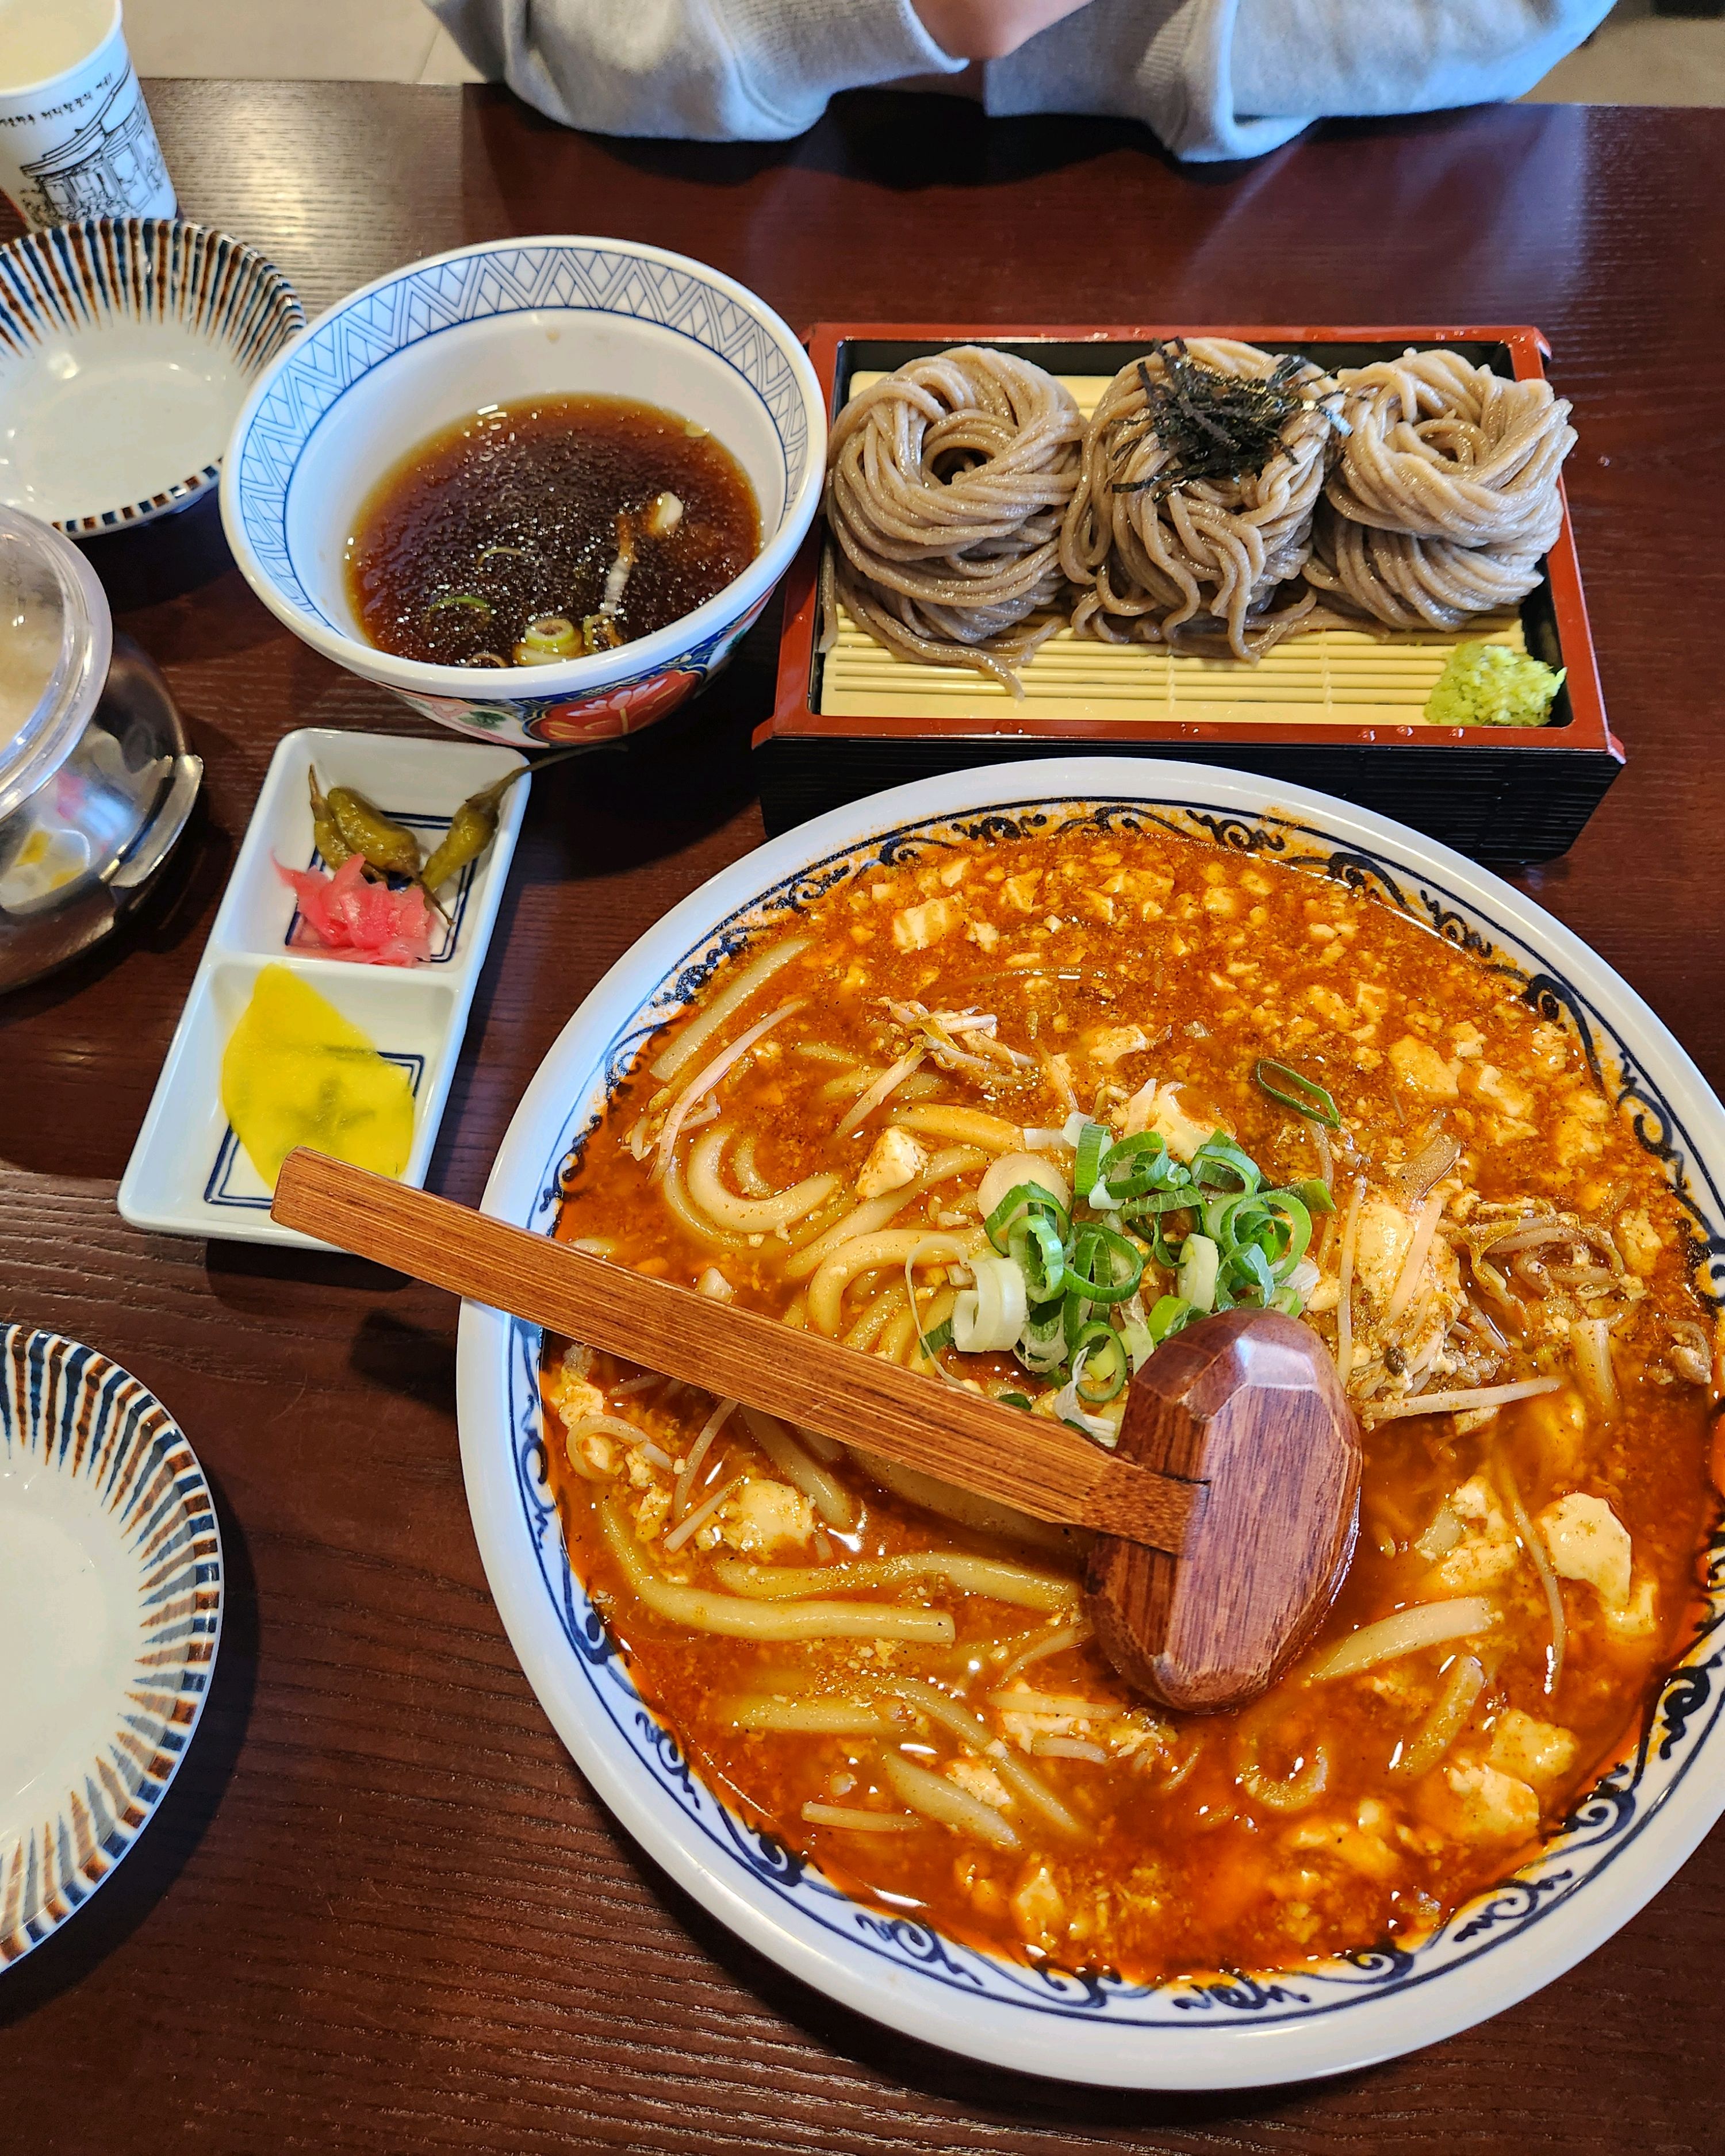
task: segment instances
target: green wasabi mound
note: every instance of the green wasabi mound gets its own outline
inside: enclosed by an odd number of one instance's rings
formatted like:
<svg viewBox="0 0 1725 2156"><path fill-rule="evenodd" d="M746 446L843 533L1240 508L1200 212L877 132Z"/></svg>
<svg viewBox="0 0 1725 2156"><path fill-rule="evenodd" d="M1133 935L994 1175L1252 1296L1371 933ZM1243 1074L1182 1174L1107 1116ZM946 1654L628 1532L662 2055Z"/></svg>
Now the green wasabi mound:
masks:
<svg viewBox="0 0 1725 2156"><path fill-rule="evenodd" d="M1545 724L1567 670L1553 670L1531 656L1501 644L1465 641L1453 649L1425 704L1425 716L1431 723L1448 726L1538 726Z"/></svg>

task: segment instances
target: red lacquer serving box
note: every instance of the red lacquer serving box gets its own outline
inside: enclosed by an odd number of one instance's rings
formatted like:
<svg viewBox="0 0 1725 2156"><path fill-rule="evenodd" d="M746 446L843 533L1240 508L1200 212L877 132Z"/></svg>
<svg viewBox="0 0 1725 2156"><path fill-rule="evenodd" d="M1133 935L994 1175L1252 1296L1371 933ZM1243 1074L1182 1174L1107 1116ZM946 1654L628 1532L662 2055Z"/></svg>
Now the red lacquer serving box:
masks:
<svg viewBox="0 0 1725 2156"><path fill-rule="evenodd" d="M1258 666L1056 638L1026 668L1023 701L964 670L916 667L880 651L836 613L823 567L829 537L819 519L787 579L774 711L755 734L756 770L769 833L886 786L981 762L1105 752L1231 766L1321 788L1392 816L1479 858L1549 859L1568 848L1625 761L1604 710L1567 505L1538 587L1512 612L1450 635L1328 632L1286 639ZM808 346L832 413L874 376L953 345L979 342L1021 354L1071 383L1081 403L1158 338L1221 336L1307 356L1327 367L1359 366L1418 346L1447 346L1507 377L1543 378L1549 347L1532 326L983 326L819 324ZM1452 644L1471 634L1514 644L1567 673L1548 725L1539 727L1440 727L1424 721L1424 698Z"/></svg>

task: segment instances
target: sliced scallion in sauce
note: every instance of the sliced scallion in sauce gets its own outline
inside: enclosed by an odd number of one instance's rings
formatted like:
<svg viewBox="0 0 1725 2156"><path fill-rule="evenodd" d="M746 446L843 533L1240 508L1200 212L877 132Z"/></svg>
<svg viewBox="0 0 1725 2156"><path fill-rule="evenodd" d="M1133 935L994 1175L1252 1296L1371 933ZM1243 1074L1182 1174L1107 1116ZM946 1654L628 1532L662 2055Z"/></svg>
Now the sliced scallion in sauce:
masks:
<svg viewBox="0 0 1725 2156"><path fill-rule="evenodd" d="M1331 1128L1340 1128L1342 1118L1331 1093L1286 1064L1263 1058L1257 1062L1254 1074L1255 1082L1268 1096L1299 1115Z"/></svg>

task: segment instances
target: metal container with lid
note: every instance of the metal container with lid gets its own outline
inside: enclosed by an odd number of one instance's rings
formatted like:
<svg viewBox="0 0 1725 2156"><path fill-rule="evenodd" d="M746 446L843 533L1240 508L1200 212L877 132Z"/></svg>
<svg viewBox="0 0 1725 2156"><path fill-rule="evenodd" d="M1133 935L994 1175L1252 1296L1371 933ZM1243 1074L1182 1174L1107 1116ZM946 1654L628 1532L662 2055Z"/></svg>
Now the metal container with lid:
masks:
<svg viewBox="0 0 1725 2156"><path fill-rule="evenodd" d="M190 753L183 726L161 675L134 644L114 638L108 603L95 572L79 549L44 523L0 506L0 989L17 986L56 968L107 935L155 875L184 828L202 780L202 761Z"/></svg>

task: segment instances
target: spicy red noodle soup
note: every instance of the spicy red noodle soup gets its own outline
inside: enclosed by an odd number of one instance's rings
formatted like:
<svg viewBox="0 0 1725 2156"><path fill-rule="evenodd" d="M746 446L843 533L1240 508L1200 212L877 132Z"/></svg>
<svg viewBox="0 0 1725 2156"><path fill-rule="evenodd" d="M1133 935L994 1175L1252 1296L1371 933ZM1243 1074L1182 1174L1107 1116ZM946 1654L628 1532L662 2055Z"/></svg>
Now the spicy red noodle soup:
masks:
<svg viewBox="0 0 1725 2156"><path fill-rule="evenodd" d="M1266 1303L1304 1317L1337 1355L1366 1435L1361 1540L1350 1578L1313 1648L1265 1698L1238 1713L1183 1718L1131 1695L1096 1651L1081 1612L1078 1537L563 1342L548 1342L542 1378L568 1549L651 1702L711 1786L853 1893L1008 1956L1147 1979L1414 1941L1530 1855L1632 1734L1681 1634L1716 1499L1707 1476L1712 1321L1691 1286L1679 1204L1563 1028L1527 1005L1520 984L1358 891L1254 855L1088 826L861 870L716 977L616 1093L571 1179L557 1232L628 1265L928 1371L935 1416L937 1373L1112 1440L1132 1368L1211 1308Z"/></svg>

